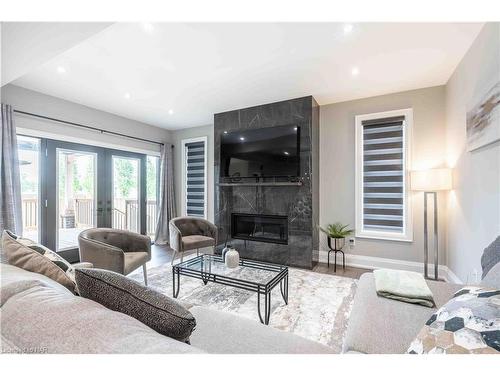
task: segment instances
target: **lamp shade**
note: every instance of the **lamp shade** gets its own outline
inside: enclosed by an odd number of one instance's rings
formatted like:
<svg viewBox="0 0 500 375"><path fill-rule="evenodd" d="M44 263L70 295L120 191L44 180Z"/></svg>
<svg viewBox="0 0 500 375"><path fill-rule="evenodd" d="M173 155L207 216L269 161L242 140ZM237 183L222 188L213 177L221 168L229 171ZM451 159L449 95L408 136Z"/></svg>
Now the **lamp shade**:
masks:
<svg viewBox="0 0 500 375"><path fill-rule="evenodd" d="M452 176L451 169L447 168L441 168L437 169L433 169L413 171L411 173L411 189L417 191L431 191L448 190L452 189Z"/></svg>

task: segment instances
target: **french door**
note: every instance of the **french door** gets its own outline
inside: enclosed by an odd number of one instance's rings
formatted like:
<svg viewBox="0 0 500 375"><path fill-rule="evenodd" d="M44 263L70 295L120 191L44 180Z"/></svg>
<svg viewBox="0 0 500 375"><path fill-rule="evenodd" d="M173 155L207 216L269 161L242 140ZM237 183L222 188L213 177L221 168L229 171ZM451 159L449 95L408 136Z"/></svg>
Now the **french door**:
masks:
<svg viewBox="0 0 500 375"><path fill-rule="evenodd" d="M60 141L46 140L45 162L46 170L42 183L46 186L42 208L42 220L45 224L41 240L48 247L62 253L69 261L78 260L78 235L85 229L97 227L108 227L133 231L139 233L146 234L147 194L146 177L147 159L146 155Z"/></svg>

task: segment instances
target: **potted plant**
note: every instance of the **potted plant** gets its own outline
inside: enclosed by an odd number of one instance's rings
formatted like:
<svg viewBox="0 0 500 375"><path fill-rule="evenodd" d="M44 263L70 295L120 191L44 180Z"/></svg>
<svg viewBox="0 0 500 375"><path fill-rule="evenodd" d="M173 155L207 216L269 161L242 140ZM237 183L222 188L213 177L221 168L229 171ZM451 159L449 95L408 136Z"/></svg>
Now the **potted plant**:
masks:
<svg viewBox="0 0 500 375"><path fill-rule="evenodd" d="M325 228L320 227L320 230L327 234L328 241L328 245L331 249L331 239L334 239L334 249L340 250L344 247L345 243L345 237L350 235L354 233L354 229L349 229L349 225L344 225L339 222L333 223L335 224L330 224Z"/></svg>

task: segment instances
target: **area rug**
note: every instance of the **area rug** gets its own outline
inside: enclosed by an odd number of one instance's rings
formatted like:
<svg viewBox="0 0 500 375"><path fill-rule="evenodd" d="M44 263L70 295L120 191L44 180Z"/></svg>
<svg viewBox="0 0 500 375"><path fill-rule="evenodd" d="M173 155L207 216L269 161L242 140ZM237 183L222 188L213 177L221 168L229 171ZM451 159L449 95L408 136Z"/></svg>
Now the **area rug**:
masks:
<svg viewBox="0 0 500 375"><path fill-rule="evenodd" d="M278 285L272 292L270 326L280 329L329 346L337 352L341 352L349 315L357 285L357 280L353 279L294 268L289 268L289 304L285 305ZM180 289L178 300L189 308L194 305L198 305L236 314L258 321L256 293L235 288L211 283L205 284L200 280L181 275ZM165 264L148 270L148 285L167 296L172 297L172 268L170 264ZM130 275L134 279L143 282L142 272Z"/></svg>

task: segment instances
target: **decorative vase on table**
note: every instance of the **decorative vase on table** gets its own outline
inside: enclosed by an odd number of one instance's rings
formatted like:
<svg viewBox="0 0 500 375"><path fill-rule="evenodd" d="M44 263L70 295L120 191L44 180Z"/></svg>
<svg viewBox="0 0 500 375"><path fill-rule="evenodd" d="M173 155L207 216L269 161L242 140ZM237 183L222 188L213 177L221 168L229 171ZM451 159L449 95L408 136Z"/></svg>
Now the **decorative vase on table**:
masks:
<svg viewBox="0 0 500 375"><path fill-rule="evenodd" d="M239 266L239 263L240 259L238 251L235 250L237 249L231 248L225 253L225 263L228 268L235 268Z"/></svg>
<svg viewBox="0 0 500 375"><path fill-rule="evenodd" d="M223 250L222 249L221 256L224 263L225 261L227 252L232 249L235 249L230 245L226 245Z"/></svg>

